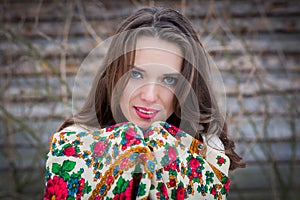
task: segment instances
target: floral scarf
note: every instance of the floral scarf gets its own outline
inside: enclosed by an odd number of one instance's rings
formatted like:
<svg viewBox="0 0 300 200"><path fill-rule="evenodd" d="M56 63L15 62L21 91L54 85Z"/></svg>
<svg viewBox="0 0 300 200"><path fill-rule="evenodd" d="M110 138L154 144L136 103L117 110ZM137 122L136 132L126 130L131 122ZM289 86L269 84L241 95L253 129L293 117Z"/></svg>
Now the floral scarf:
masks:
<svg viewBox="0 0 300 200"><path fill-rule="evenodd" d="M144 131L139 127L131 123L122 123L107 127L97 131L86 132L74 131L62 131L54 134L50 144L50 151L47 156L46 169L46 185L44 199L104 199L108 200L117 199L123 200L136 199L226 199L229 191L230 181L228 177L229 159L223 152L213 149L179 129L165 122L155 122L148 130Z"/></svg>

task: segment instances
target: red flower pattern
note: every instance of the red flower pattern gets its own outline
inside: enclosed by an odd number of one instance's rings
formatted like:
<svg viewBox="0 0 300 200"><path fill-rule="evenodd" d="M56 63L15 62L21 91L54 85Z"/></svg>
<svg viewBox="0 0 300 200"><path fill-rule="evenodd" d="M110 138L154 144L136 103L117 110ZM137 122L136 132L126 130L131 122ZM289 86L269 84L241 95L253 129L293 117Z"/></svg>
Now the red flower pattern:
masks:
<svg viewBox="0 0 300 200"><path fill-rule="evenodd" d="M224 162L224 158L222 157L218 159L218 163L223 164Z"/></svg>
<svg viewBox="0 0 300 200"><path fill-rule="evenodd" d="M191 168L194 169L194 170L198 168L200 164L200 161L199 160L195 158L191 158L189 162Z"/></svg>
<svg viewBox="0 0 300 200"><path fill-rule="evenodd" d="M224 157L218 156L216 157L217 161L217 163L220 167L221 166L226 163L226 161Z"/></svg>
<svg viewBox="0 0 300 200"><path fill-rule="evenodd" d="M113 179L114 179L112 175L111 175L107 177L106 184L108 185L112 183Z"/></svg>
<svg viewBox="0 0 300 200"><path fill-rule="evenodd" d="M126 143L122 145L122 149L123 151L127 149L130 146L134 144L138 145L139 144L142 142L140 140L136 138L136 133L133 128L130 128L125 132L124 137L126 139Z"/></svg>
<svg viewBox="0 0 300 200"><path fill-rule="evenodd" d="M184 195L185 191L183 187L181 186L177 188L176 193L176 199L179 200L183 200L184 199Z"/></svg>
<svg viewBox="0 0 300 200"><path fill-rule="evenodd" d="M63 155L69 156L73 156L76 152L75 148L72 146L68 146L70 147L66 147L63 152L65 154Z"/></svg>
<svg viewBox="0 0 300 200"><path fill-rule="evenodd" d="M213 196L217 194L215 193L217 192L215 187L212 187L211 192L211 193Z"/></svg>
<svg viewBox="0 0 300 200"><path fill-rule="evenodd" d="M94 149L94 155L97 157L103 156L103 155L105 151L106 145L104 141L100 141L96 143L95 142Z"/></svg>
<svg viewBox="0 0 300 200"><path fill-rule="evenodd" d="M169 185L171 187L175 187L176 185L176 181L173 177L171 180L170 178Z"/></svg>
<svg viewBox="0 0 300 200"><path fill-rule="evenodd" d="M131 193L133 189L133 179L129 181L129 185L127 187L124 192L117 194L114 196L113 200L131 200Z"/></svg>
<svg viewBox="0 0 300 200"><path fill-rule="evenodd" d="M173 126L169 126L167 129L168 132L174 136L176 136L176 135L179 130L177 127Z"/></svg>
<svg viewBox="0 0 300 200"><path fill-rule="evenodd" d="M122 169L126 167L129 161L129 160L130 159L126 158L122 160L120 164L120 168Z"/></svg>
<svg viewBox="0 0 300 200"><path fill-rule="evenodd" d="M179 171L179 167L176 162L171 162L173 163L169 163L171 164L167 166L169 167L168 170L170 169Z"/></svg>
<svg viewBox="0 0 300 200"><path fill-rule="evenodd" d="M166 199L168 199L168 195L166 185L163 183L161 187L161 192L164 197L166 197Z"/></svg>
<svg viewBox="0 0 300 200"><path fill-rule="evenodd" d="M173 126L161 122L160 126L154 126L154 128L147 131L149 140L155 140L157 143L156 149L163 149L163 156L167 157L168 163L161 168L160 176L157 175L160 187L155 187L151 186L150 193L155 194L159 197L164 197L164 199L169 199L168 193L172 194L172 198L180 200L186 198L185 189L190 186L194 192L200 183L206 187L206 191L203 195L207 197L222 198L229 193L230 181L228 177L222 174L222 184L216 182L216 176L209 184L205 185L207 166L206 161L199 157L195 157L193 153L188 156L177 156L185 147L180 147L175 144L170 142L173 138L186 137L185 135L181 136L181 130ZM111 149L116 139L117 145L118 151L126 151L130 149L134 146L141 143L144 139L139 137L138 130L134 125L125 123L124 127L122 124L112 126L102 130L99 137L95 137L91 134L86 135L82 134L80 139L91 137L89 145L83 146L81 143L75 148L71 140L68 140L69 134L63 133L53 141L58 144L55 148L59 149L59 154L62 150L65 157L76 156L76 158L84 159L88 168L95 165L87 165L96 161L91 158L94 156L111 156ZM53 178L48 180L46 187L44 199L66 199L70 197L77 200L88 197L94 189L89 183L92 180L84 179L81 173L85 173L90 170L83 167L84 171L78 171L77 183L77 190L71 194L68 190L68 176L65 176L66 173L60 173L60 169L64 169L70 175L74 173L74 169L78 170L78 165L76 162L76 168L70 162L62 168L57 167L57 162L48 168L49 172L48 176ZM109 196L114 199L123 200L134 198L137 193L140 195L148 195L150 185L144 184L142 181L144 177L141 180L139 187L125 174L111 174L104 180L104 184L110 186L110 191L106 191L105 195ZM127 170L128 163L131 162L128 158L124 157L115 168L114 170L124 169ZM117 176L124 177L124 182L115 194L113 186ZM144 163L153 157L145 153L141 153L138 160L142 163ZM226 156L217 156L215 161L220 166L227 162ZM61 140L65 141L64 145L69 143L69 146L63 146L58 142ZM83 157L81 152L91 152ZM189 197L193 198L193 195L187 191ZM119 131L124 134L115 134L115 131ZM101 195L97 194L96 199L100 199ZM195 192L195 195L201 195L202 193ZM150 138L153 135L158 138ZM145 168L141 168L143 174ZM49 156L55 157L56 155L53 154ZM164 131L159 132L157 128ZM105 164L102 169L106 169ZM109 189L104 186L104 190ZM161 178L163 173L164 179ZM107 137L113 135L115 137ZM204 168L200 170L200 166ZM152 134L156 132L159 134ZM194 186L190 185L192 182ZM209 193L207 190L209 187Z"/></svg>
<svg viewBox="0 0 300 200"><path fill-rule="evenodd" d="M172 162L176 160L177 158L177 154L176 150L172 147L169 147L168 150L168 155L170 159L170 162Z"/></svg>
<svg viewBox="0 0 300 200"><path fill-rule="evenodd" d="M83 191L85 184L85 179L81 178L79 181L78 193L77 191L76 195L76 199L78 200L82 198L81 197L83 196Z"/></svg>
<svg viewBox="0 0 300 200"><path fill-rule="evenodd" d="M225 188L227 195L229 193L230 185L230 181L229 177L226 181L225 185L224 183L224 188Z"/></svg>
<svg viewBox="0 0 300 200"><path fill-rule="evenodd" d="M67 182L64 181L63 178L61 178L55 175L54 177L47 182L46 190L44 196L44 200L50 200L54 199L59 200L64 200L66 199L68 195Z"/></svg>

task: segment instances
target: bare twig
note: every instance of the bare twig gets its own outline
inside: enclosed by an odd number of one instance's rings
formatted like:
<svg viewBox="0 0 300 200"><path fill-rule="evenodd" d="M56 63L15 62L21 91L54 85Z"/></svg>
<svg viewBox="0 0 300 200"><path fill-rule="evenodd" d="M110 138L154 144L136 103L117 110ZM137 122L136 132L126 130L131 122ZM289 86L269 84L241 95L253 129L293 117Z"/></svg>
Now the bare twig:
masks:
<svg viewBox="0 0 300 200"><path fill-rule="evenodd" d="M40 14L40 10L43 4L43 0L40 0L37 6L35 18L34 26L33 30L35 30L35 32L43 38L44 38L50 41L51 40L51 36L50 38L46 33L42 32L38 29L39 19Z"/></svg>
<svg viewBox="0 0 300 200"><path fill-rule="evenodd" d="M63 38L62 43L61 56L60 71L61 79L64 81L66 81L66 52L68 48L68 37L72 21L73 15L73 11L74 7L73 2L72 0L67 3L68 7L68 12L63 31ZM61 85L61 89L63 100L63 102L67 102L67 95L68 97L67 90L67 86L65 85Z"/></svg>
<svg viewBox="0 0 300 200"><path fill-rule="evenodd" d="M87 30L93 38L93 39L97 41L97 43L103 42L102 41L102 40L100 36L98 36L96 32L93 28L90 23L88 23L86 19L84 10L82 5L81 0L76 0L76 5L78 9L79 13L79 18L80 16L81 21L84 25Z"/></svg>

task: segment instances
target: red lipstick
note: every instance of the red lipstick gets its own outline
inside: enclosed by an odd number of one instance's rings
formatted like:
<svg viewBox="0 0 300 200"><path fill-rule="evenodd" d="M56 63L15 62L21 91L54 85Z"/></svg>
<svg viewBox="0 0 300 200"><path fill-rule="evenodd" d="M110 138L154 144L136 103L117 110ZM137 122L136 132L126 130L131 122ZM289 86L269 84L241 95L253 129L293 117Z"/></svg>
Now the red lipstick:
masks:
<svg viewBox="0 0 300 200"><path fill-rule="evenodd" d="M134 106L134 108L138 116L143 119L150 119L154 118L159 111L154 109L137 106Z"/></svg>

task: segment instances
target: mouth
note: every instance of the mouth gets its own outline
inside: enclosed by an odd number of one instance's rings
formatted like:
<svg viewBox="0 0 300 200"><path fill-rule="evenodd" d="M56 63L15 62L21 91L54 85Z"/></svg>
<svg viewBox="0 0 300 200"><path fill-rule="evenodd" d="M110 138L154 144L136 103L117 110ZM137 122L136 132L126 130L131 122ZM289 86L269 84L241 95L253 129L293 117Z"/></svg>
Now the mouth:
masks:
<svg viewBox="0 0 300 200"><path fill-rule="evenodd" d="M134 106L134 108L138 116L143 119L151 119L155 117L159 111L154 109L142 107L136 106Z"/></svg>

